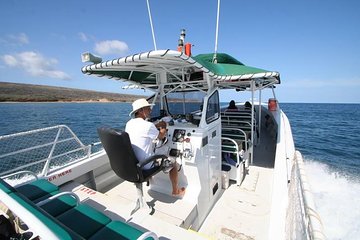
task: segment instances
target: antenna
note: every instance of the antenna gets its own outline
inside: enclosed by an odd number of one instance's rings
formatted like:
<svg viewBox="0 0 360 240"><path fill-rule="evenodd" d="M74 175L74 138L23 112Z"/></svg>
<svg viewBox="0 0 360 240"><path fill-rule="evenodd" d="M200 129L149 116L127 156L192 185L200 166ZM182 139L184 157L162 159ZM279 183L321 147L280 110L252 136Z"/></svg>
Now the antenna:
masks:
<svg viewBox="0 0 360 240"><path fill-rule="evenodd" d="M154 45L154 49L157 50L156 42L155 38L153 25L152 20L151 13L150 9L149 0L147 0L147 5L149 18L151 27L153 41Z"/></svg>
<svg viewBox="0 0 360 240"><path fill-rule="evenodd" d="M217 52L218 40L218 36L219 22L220 6L220 0L218 0L217 13L216 31L215 42L215 49L213 59L213 63L217 63Z"/></svg>
<svg viewBox="0 0 360 240"><path fill-rule="evenodd" d="M178 45L178 51L180 52L184 52L184 45L186 33L185 32L186 30L185 29L181 29L180 38L179 36Z"/></svg>

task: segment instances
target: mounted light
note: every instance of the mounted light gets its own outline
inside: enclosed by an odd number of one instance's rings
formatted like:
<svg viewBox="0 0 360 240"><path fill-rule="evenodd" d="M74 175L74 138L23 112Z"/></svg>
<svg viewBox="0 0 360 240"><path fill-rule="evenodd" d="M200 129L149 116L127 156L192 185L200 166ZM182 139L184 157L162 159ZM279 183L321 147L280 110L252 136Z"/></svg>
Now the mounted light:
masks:
<svg viewBox="0 0 360 240"><path fill-rule="evenodd" d="M85 52L87 53L83 53L81 56L82 60L82 62L91 62L95 64L102 62L102 58L94 55L88 52Z"/></svg>

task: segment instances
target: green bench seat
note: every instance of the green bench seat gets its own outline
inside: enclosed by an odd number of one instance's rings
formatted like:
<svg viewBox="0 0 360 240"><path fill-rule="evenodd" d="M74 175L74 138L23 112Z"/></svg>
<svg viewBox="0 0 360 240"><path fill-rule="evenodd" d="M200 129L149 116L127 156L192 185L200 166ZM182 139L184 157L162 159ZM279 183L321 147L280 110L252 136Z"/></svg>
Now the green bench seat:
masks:
<svg viewBox="0 0 360 240"><path fill-rule="evenodd" d="M73 197L69 195L63 195L48 202L43 205L40 206L40 207L51 215L55 217L56 217L73 208L77 206L78 204L77 200Z"/></svg>
<svg viewBox="0 0 360 240"><path fill-rule="evenodd" d="M26 198L22 194L15 192L13 192L8 195L23 207L34 216L48 228L51 232L53 236L41 236L43 240L47 238L50 239L61 239L65 240L69 239L74 240L80 239L79 240L85 239L84 238L62 224L49 214L34 204L33 202ZM21 218L21 214L17 214ZM36 223L36 227L40 227L37 225ZM26 221L25 223L29 225Z"/></svg>
<svg viewBox="0 0 360 240"><path fill-rule="evenodd" d="M125 223L118 221L112 221L99 231L90 238L88 239L93 240L116 239L136 239L140 237L143 233L143 232ZM154 239L152 238L145 238L148 239Z"/></svg>
<svg viewBox="0 0 360 240"><path fill-rule="evenodd" d="M69 210L58 216L57 219L65 225L86 239L89 238L112 221L112 220L102 213L84 204L82 204Z"/></svg>
<svg viewBox="0 0 360 240"><path fill-rule="evenodd" d="M35 203L35 201L54 195L59 192L59 188L55 185L43 179L36 180L16 188L11 186L0 178L0 191L6 194L7 200L12 199L12 206L19 204L29 215L29 212L44 225L53 236L40 236L44 238L50 237L56 239L89 239L93 240L108 239L116 240L119 239L136 239L140 237L144 237L144 232L133 227L126 223L118 221L113 221L104 214L97 210L86 204L79 204L75 198L69 195L63 195L46 202L39 207ZM145 239L157 239L156 234L149 232L145 232ZM16 213L21 219L21 214ZM34 224L30 223L25 221L26 224ZM33 229L38 227L33 225ZM15 212L17 210L9 209Z"/></svg>
<svg viewBox="0 0 360 240"><path fill-rule="evenodd" d="M57 194L59 191L59 187L51 183L44 179L37 179L37 180L27 183L16 188L17 191L22 194L27 198L32 201L37 202L50 196L53 195Z"/></svg>

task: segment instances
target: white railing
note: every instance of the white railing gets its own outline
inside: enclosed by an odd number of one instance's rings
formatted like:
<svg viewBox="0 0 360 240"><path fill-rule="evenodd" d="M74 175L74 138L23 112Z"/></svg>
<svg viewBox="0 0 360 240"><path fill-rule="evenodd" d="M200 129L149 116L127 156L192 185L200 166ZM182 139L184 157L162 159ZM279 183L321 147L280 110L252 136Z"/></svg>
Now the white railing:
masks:
<svg viewBox="0 0 360 240"><path fill-rule="evenodd" d="M15 172L22 171L30 171L35 173L40 176L46 176L54 170L69 164L80 161L86 158L89 158L92 150L92 146L99 145L99 143L88 145L84 145L73 132L70 128L65 125L56 126L23 132L4 136L0 136L0 176L10 175Z"/></svg>
<svg viewBox="0 0 360 240"><path fill-rule="evenodd" d="M289 203L287 211L286 222L286 239L306 239L310 240L317 239L321 240L326 239L323 229L323 225L320 217L316 210L311 190L306 177L303 160L300 152L296 150L292 171L289 189Z"/></svg>

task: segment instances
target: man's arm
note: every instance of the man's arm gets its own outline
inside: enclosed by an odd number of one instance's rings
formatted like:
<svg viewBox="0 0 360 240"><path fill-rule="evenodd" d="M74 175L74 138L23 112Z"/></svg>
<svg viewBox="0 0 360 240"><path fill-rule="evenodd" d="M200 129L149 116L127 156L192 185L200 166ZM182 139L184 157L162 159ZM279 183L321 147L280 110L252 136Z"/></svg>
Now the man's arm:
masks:
<svg viewBox="0 0 360 240"><path fill-rule="evenodd" d="M162 121L161 121L156 124L155 125L159 132L158 139L162 140L166 137L167 131L167 126L166 122Z"/></svg>

